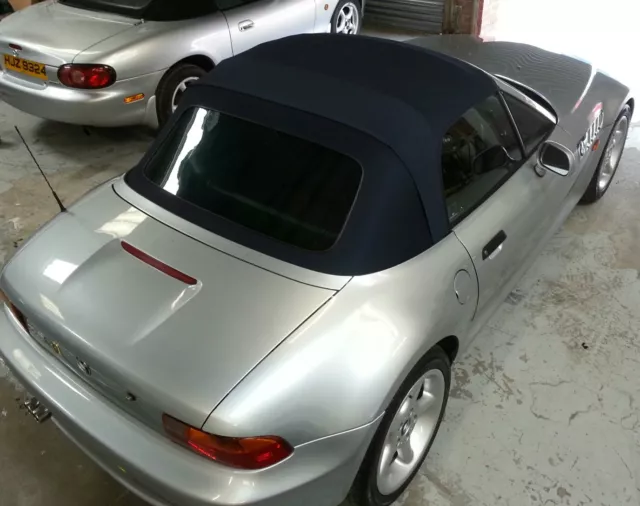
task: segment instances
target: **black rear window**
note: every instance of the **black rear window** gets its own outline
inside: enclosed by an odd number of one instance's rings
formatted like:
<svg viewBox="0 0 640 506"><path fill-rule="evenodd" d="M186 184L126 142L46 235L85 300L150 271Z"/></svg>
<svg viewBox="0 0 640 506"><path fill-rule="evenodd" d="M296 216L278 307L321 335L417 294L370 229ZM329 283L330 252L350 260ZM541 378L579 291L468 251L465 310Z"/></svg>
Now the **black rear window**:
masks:
<svg viewBox="0 0 640 506"><path fill-rule="evenodd" d="M78 8L96 11L113 13L138 19L145 19L151 21L173 21L196 18L215 12L217 8L214 0L190 0L186 2L180 2L176 0L60 0L61 3Z"/></svg>
<svg viewBox="0 0 640 506"><path fill-rule="evenodd" d="M183 114L164 144L153 157L145 169L145 176L170 194L217 215L281 241L309 250L322 251L330 248L340 235L354 202L362 177L362 169L356 161L340 153L306 140L215 111L198 108Z"/></svg>

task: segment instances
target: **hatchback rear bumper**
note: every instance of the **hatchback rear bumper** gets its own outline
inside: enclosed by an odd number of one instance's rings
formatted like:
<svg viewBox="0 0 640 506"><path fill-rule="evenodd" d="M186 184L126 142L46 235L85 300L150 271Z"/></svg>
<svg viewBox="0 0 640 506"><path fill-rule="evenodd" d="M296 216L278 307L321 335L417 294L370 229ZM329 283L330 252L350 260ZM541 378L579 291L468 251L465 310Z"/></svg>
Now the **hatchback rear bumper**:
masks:
<svg viewBox="0 0 640 506"><path fill-rule="evenodd" d="M155 99L151 100L163 73L157 72L138 77L116 82L112 86L97 90L86 90L69 88L55 82L45 83L33 83L0 68L0 98L12 106L26 113L42 118L65 123L101 127L113 127L144 124L154 125L155 120ZM126 105L123 99L143 92L146 98Z"/></svg>
<svg viewBox="0 0 640 506"><path fill-rule="evenodd" d="M74 373L31 339L7 308L3 304L0 308L0 356L25 387L47 405L53 414L53 419L63 432L118 481L152 504L158 506L202 506L225 505L288 506L335 506L345 497L376 429L378 420L359 428L298 446L290 458L262 471L242 471L217 464L184 449L143 425L113 405L88 386Z"/></svg>

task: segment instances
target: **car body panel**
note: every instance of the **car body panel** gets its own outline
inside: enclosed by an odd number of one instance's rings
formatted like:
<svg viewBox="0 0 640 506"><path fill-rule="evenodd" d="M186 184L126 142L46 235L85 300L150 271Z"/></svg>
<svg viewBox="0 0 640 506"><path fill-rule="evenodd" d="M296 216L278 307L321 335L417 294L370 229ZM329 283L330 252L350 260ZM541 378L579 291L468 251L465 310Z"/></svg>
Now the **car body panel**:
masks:
<svg viewBox="0 0 640 506"><path fill-rule="evenodd" d="M283 462L259 472L238 470L212 462L173 443L167 438L151 430L108 401L33 342L8 310L0 305L0 357L24 385L53 411L55 424L112 476L155 506L259 505L264 506L335 506L347 493L378 424L379 420L358 428L295 447L293 454Z"/></svg>
<svg viewBox="0 0 640 506"><path fill-rule="evenodd" d="M224 15L228 23L234 55L243 52L263 42L301 33L313 33L315 28L315 17L316 5L314 0L262 0L224 11Z"/></svg>
<svg viewBox="0 0 640 506"><path fill-rule="evenodd" d="M579 98L590 84L593 69L591 65L567 56L520 43L501 41L484 42L479 38L471 36L443 36L434 38L428 37L413 39L410 43L447 54L468 62L493 75L502 75L528 86L547 99L561 117L570 114Z"/></svg>
<svg viewBox="0 0 640 506"><path fill-rule="evenodd" d="M0 72L0 98L12 106L35 116L55 121L91 126L112 127L145 123L151 125L156 121L155 100L148 99L126 104L123 99L141 92L152 97L164 73L162 70L135 78L116 82L112 87L99 90L77 90L56 84L57 77L48 84L37 82L28 82L7 72ZM55 75L55 68L47 67L48 75Z"/></svg>
<svg viewBox="0 0 640 506"><path fill-rule="evenodd" d="M119 79L127 79L161 70L165 70L188 57L203 56L209 59L214 65L233 55L229 31L225 17L221 11L204 17L180 21L164 22L146 21L137 25L132 29L115 38L108 39L87 48L75 57L74 63L98 63L112 66L116 71Z"/></svg>
<svg viewBox="0 0 640 506"><path fill-rule="evenodd" d="M472 336L477 333L513 289L522 275L535 259L545 243L564 221L584 192L593 172L585 169L590 160L585 160L582 165L577 166L565 177L537 168L538 161L536 155L527 161L491 196L453 230L471 256L478 276L480 295L478 307L471 330ZM506 239L496 253L484 259L483 251L487 244L500 232L506 233ZM551 140L567 142L567 134L557 126ZM598 160L602 152L592 153L593 160Z"/></svg>
<svg viewBox="0 0 640 506"><path fill-rule="evenodd" d="M24 47L19 56L54 67L72 62L75 56L85 49L111 37L126 37L126 32L136 24L136 20L112 14L87 11L48 1L14 13L0 24L0 51L10 51L9 42Z"/></svg>
<svg viewBox="0 0 640 506"><path fill-rule="evenodd" d="M314 287L285 278L216 250L162 224L132 207L114 193L110 185L105 185L75 206L73 212L61 214L53 227L44 230L12 259L3 273L2 288L30 318L34 327L50 340L58 342L65 352L61 355L72 369L76 368L74 357L87 363L95 371L87 380L100 382L99 388L114 401L157 428L163 411L194 426L201 426L212 409L240 380L303 321L335 293L330 290ZM197 284L189 286L134 258L121 247L121 239L197 279ZM139 400L127 404L128 391ZM238 319L247 310L252 317Z"/></svg>
<svg viewBox="0 0 640 506"><path fill-rule="evenodd" d="M447 238L417 257L389 270L366 276L356 277L248 375L214 411L203 428L207 431L235 435L265 431L274 431L296 444L352 428L376 419L382 412L402 381L418 359L440 340L448 336L457 336L466 340L477 300L477 287L474 281L468 300L463 306L458 302L454 289L454 277L459 270L466 270L474 280L475 275L469 255L453 233ZM280 408L286 405L285 417Z"/></svg>
<svg viewBox="0 0 640 506"><path fill-rule="evenodd" d="M435 37L422 37L411 39L409 43L447 54L472 64L495 76L503 76L513 80L533 90L550 103L560 119L560 126L571 133L581 134L588 128L587 119L583 112L593 106L595 98L604 103L606 117L605 124L609 125L614 122L621 107L630 97L628 87L604 74L588 62L562 54L549 51L526 44L506 41L483 41L479 37L450 35Z"/></svg>

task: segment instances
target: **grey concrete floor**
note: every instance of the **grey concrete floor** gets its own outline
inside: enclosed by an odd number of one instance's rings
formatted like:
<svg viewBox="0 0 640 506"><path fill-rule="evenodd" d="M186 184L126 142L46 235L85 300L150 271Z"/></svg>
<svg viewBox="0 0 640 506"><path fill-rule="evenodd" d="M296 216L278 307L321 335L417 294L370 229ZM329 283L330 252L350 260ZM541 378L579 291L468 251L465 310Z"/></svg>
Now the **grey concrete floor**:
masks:
<svg viewBox="0 0 640 506"><path fill-rule="evenodd" d="M635 505L640 504L640 347L636 338L640 323L640 125L633 128L619 171L605 199L590 207L578 207L456 367L452 395L440 434L418 477L398 505L405 506ZM64 202L71 202L89 188L131 167L151 140L149 133L139 129L101 130L65 126L32 118L0 105L0 265L23 240L58 211L12 125L18 125ZM37 425L17 407L22 390L0 365L0 506L144 506L142 502L113 481L60 434L52 423Z"/></svg>

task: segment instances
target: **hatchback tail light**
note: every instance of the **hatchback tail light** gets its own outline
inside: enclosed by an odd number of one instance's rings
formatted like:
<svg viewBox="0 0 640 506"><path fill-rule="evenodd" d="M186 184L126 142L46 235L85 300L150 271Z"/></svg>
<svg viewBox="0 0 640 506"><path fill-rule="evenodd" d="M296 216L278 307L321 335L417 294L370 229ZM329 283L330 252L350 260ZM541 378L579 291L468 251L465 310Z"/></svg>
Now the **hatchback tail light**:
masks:
<svg viewBox="0 0 640 506"><path fill-rule="evenodd" d="M182 445L201 455L223 464L239 468L251 470L262 469L273 465L289 457L293 452L292 447L284 440L276 436L266 436L242 438L225 437L212 435L190 426L164 413L163 418L163 425L166 432L173 441Z"/></svg>
<svg viewBox="0 0 640 506"><path fill-rule="evenodd" d="M98 89L107 87L113 84L116 80L116 73L114 69L105 65L83 64L68 64L60 67L58 71L58 77L61 83L69 87L83 89Z"/></svg>

